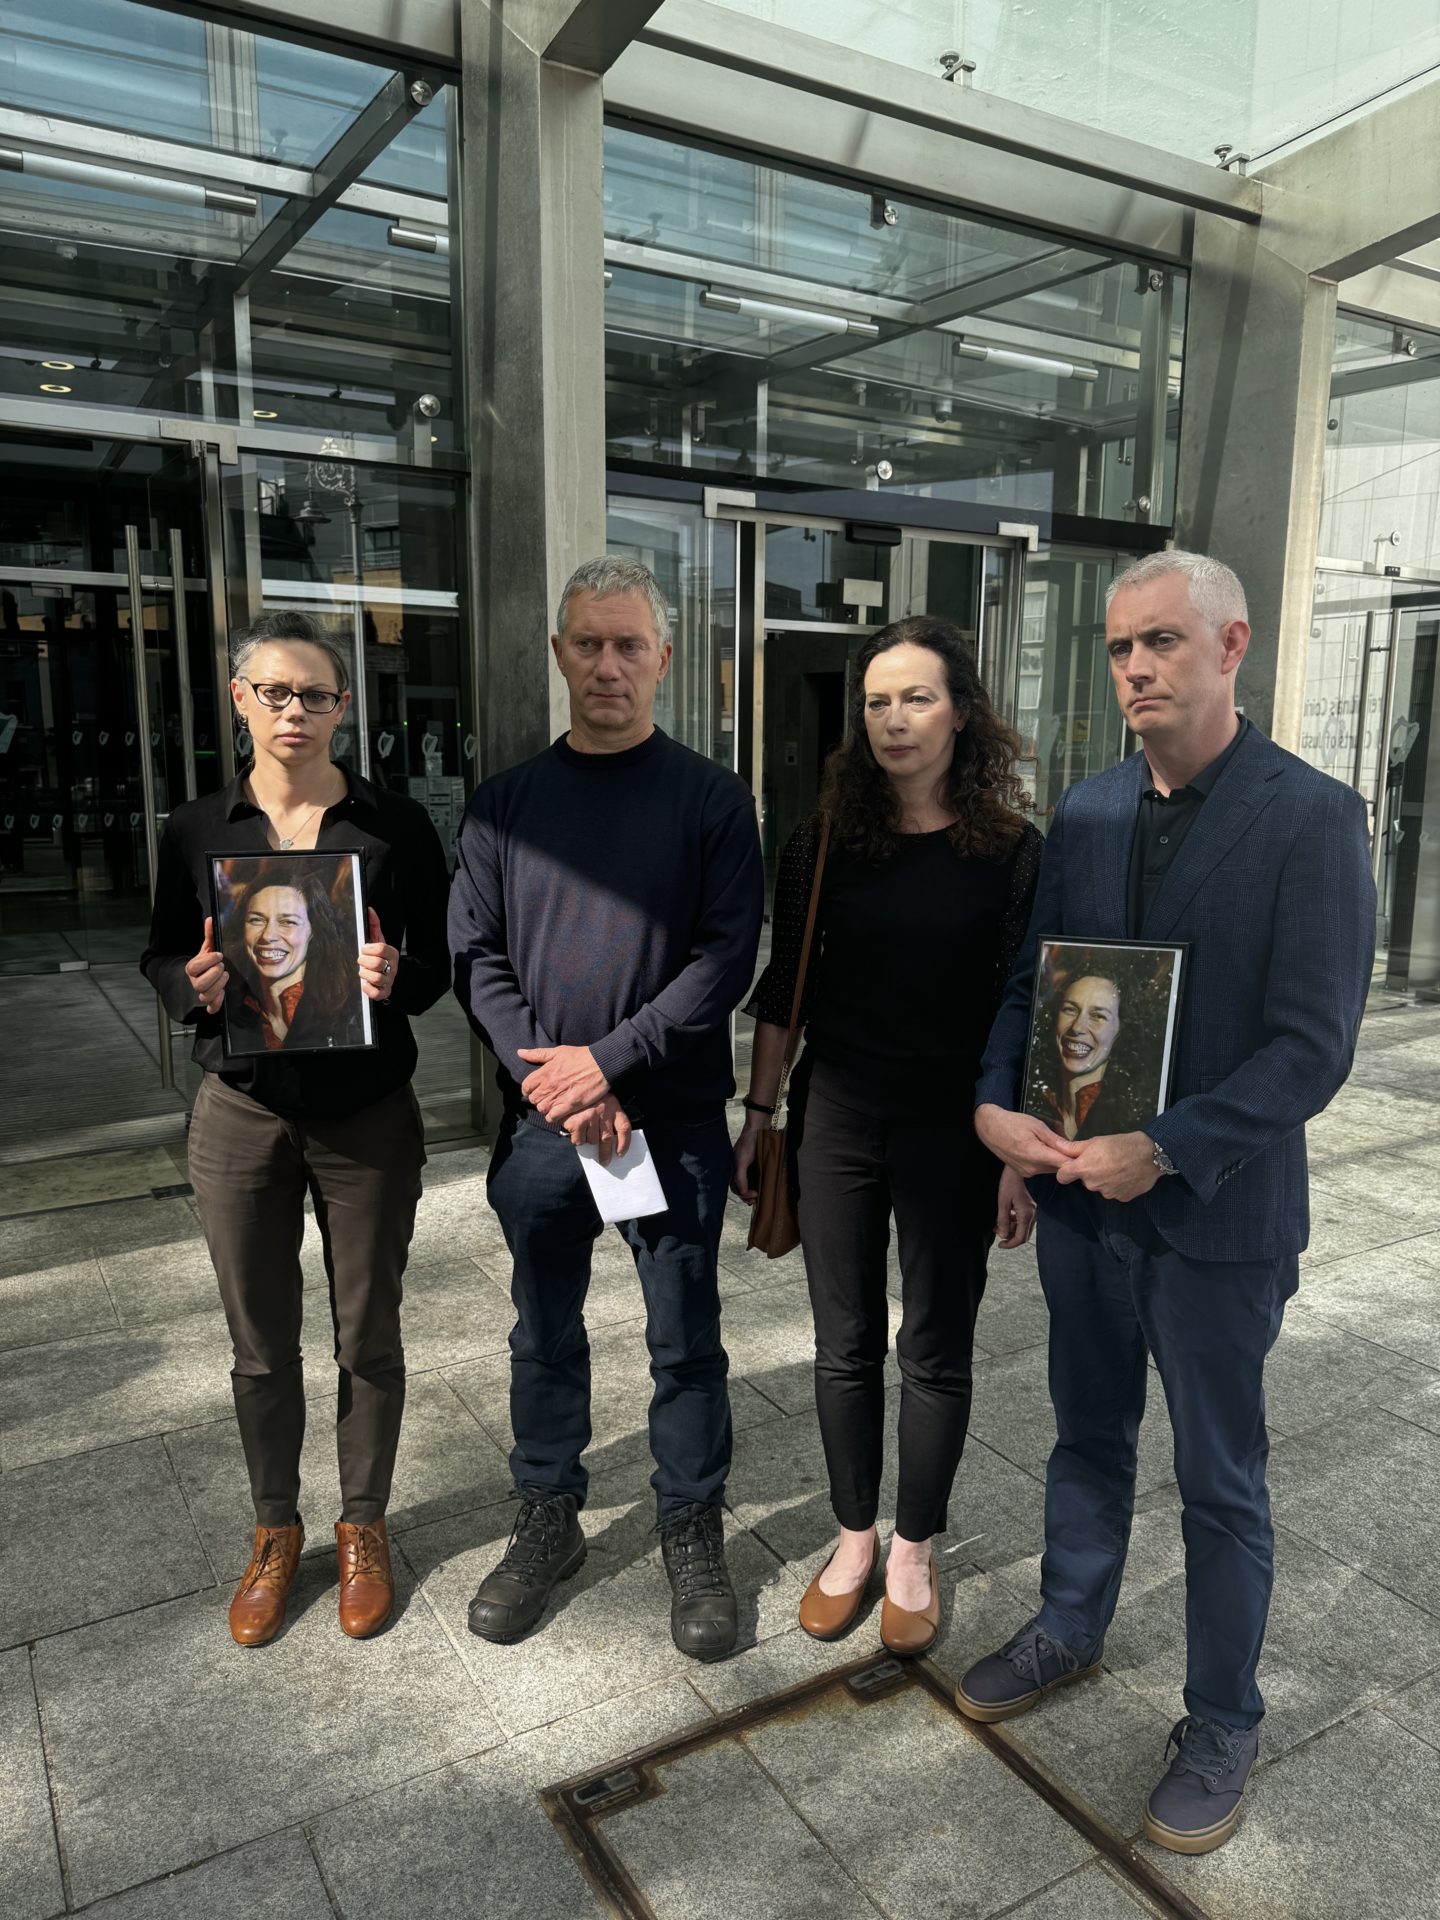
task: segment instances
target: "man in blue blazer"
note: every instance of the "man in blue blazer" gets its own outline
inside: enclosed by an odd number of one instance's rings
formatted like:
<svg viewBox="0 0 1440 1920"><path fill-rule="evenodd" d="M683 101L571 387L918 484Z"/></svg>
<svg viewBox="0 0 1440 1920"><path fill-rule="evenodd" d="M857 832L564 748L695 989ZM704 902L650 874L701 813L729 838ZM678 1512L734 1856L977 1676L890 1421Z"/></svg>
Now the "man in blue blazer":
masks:
<svg viewBox="0 0 1440 1920"><path fill-rule="evenodd" d="M1003 1720L1099 1666L1126 1559L1149 1353L1156 1360L1173 1424L1186 1563L1188 1673L1174 1761L1145 1804L1145 1831L1154 1842L1185 1854L1210 1851L1234 1831L1264 1708L1255 1678L1272 1588L1273 1540L1266 1480L1263 1365L1293 1291L1309 1229L1304 1124L1331 1101L1349 1072L1373 963L1375 901L1363 805L1355 793L1276 746L1235 712L1235 677L1249 640L1244 591L1231 570L1207 557L1174 551L1146 556L1111 587L1106 639L1118 701L1144 751L1065 792L1053 814L1028 939L991 1034L976 1095L978 1132L996 1154L1035 1183L1040 1277L1050 1313L1049 1374L1058 1438L1048 1465L1041 1612L963 1677L956 1701L972 1719ZM1137 1130L1079 1140L1020 1111L1037 941L1053 936L1081 942L1133 938L1189 944L1170 1104Z"/></svg>

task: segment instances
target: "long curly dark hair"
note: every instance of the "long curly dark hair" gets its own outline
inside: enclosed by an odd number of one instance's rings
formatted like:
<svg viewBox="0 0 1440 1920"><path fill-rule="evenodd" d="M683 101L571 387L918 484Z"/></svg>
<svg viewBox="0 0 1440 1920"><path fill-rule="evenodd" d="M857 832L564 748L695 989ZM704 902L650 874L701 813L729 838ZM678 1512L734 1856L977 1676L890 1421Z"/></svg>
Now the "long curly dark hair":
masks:
<svg viewBox="0 0 1440 1920"><path fill-rule="evenodd" d="M892 623L870 638L858 656L846 737L826 762L820 804L830 818L833 839L868 862L882 864L893 857L901 829L902 811L897 789L871 750L864 719L865 675L876 657L899 645L915 645L935 653L944 664L946 686L958 714L965 718L939 798L957 816L949 837L958 856L1000 860L1013 849L1024 829L1022 784L1012 767L1022 743L995 711L964 636L954 624L936 616L918 615Z"/></svg>

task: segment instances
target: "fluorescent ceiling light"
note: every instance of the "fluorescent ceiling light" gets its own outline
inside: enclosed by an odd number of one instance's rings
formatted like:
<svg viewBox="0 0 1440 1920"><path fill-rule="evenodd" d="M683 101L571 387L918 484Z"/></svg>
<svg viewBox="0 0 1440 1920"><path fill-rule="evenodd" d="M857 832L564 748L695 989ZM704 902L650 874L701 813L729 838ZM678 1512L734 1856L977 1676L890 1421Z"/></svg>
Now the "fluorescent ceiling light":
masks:
<svg viewBox="0 0 1440 1920"><path fill-rule="evenodd" d="M847 318L838 314L781 302L731 294L707 288L701 292L701 304L709 309L758 318L767 318L793 325L807 325L821 332L878 339L880 328L870 321Z"/></svg>
<svg viewBox="0 0 1440 1920"><path fill-rule="evenodd" d="M197 206L211 210L253 215L259 213L259 201L256 195L131 169L80 161L30 149L0 148L0 170L16 171L26 175L111 191L128 191L150 198Z"/></svg>

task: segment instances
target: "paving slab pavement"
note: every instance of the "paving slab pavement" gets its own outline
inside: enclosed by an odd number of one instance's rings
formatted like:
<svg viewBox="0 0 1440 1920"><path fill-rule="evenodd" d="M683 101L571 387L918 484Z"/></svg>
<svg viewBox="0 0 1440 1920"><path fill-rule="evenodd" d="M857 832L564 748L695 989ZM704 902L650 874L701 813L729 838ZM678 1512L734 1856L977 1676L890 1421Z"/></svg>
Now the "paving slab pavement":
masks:
<svg viewBox="0 0 1440 1920"><path fill-rule="evenodd" d="M333 1387L323 1261L312 1224L304 1249L311 1413L304 1463L308 1542L287 1630L269 1650L235 1649L223 1611L249 1546L250 1515L231 1410L226 1340L197 1218L183 1187L183 1154L153 1147L52 1161L31 1157L0 1198L0 1559L0 1913L28 1920L82 1910L116 1920L193 1920L213 1914L568 1920L604 1911L539 1800L539 1789L745 1709L878 1648L878 1594L843 1643L811 1642L793 1620L801 1588L828 1554L833 1528L809 1382L808 1311L798 1256L770 1263L745 1250L745 1217L732 1208L722 1250L736 1436L729 1538L744 1605L741 1652L701 1668L672 1649L649 1483L643 1305L627 1252L613 1235L599 1243L591 1308L596 1411L587 1563L538 1636L496 1649L466 1633L467 1599L509 1534L506 1255L483 1192L484 1149L433 1153L406 1293L410 1396L391 1513L402 1604L393 1627L371 1643L346 1642L335 1621ZM1245 1820L1234 1843L1205 1861L1146 1856L1198 1910L1222 1920L1437 1920L1440 1654L1433 1655L1440 1512L1440 1159L1425 1133L1440 1056L1440 1011L1372 1014L1354 1079L1316 1126L1315 1237L1269 1372L1278 1581L1261 1681L1271 1705ZM756 1916L823 1911L911 1915L1001 1911L1034 1920L1129 1920L1153 1908L1009 1773L997 1784L923 1715L892 1734L859 1710L824 1730L757 1729L702 1793L676 1782L635 1847L660 1911ZM1030 1252L996 1258L979 1328L975 1419L940 1556L944 1620L934 1668L951 1680L1034 1610L1043 1527L1045 1313ZM1163 1398L1156 1380L1144 1428L1133 1551L1102 1673L1009 1726L1006 1737L1083 1809L1132 1840L1181 1700L1184 1568Z"/></svg>

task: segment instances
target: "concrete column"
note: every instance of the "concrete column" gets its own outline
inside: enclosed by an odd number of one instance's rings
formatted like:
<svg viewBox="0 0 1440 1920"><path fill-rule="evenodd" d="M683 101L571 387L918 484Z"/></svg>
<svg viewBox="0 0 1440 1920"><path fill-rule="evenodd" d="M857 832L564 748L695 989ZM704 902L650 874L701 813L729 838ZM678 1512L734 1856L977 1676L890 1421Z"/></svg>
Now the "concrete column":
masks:
<svg viewBox="0 0 1440 1920"><path fill-rule="evenodd" d="M504 9L472 2L461 9L463 343L472 481L470 577L480 773L491 773L541 750L564 722L563 686L553 685L548 640L559 590L578 561L604 550L602 84L598 76L546 62L505 24Z"/></svg>
<svg viewBox="0 0 1440 1920"><path fill-rule="evenodd" d="M504 23L504 7L468 0L460 10L462 42L460 172L461 347L471 479L467 577L477 777L498 771L541 751L566 723L564 692L547 645L559 592L575 564L605 549L604 464L602 86L599 76L550 64ZM499 1119L493 1060L473 1041L471 1115L478 1132L490 1134Z"/></svg>
<svg viewBox="0 0 1440 1920"><path fill-rule="evenodd" d="M1262 230L1197 213L1188 317L1177 484L1176 544L1212 554L1233 567L1248 590L1253 638L1240 678L1239 698L1247 713L1283 746L1299 749L1334 336L1336 286L1309 276L1261 243Z"/></svg>

